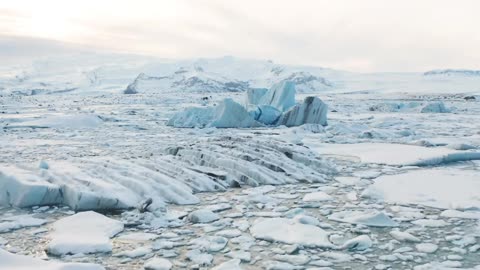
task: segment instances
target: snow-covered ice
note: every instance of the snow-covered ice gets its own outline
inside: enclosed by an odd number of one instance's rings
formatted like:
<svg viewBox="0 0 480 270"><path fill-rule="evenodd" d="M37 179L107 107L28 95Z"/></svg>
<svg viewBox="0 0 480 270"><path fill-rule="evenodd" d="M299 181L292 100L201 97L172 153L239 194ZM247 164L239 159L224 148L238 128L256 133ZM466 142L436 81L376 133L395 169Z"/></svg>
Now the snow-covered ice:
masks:
<svg viewBox="0 0 480 270"><path fill-rule="evenodd" d="M385 175L375 179L374 184L366 190L365 194L371 197L390 202L401 203L405 204L410 203L414 203L434 207L446 209L480 209L480 200L478 191L480 190L480 172L472 170L461 170L460 169L432 169L414 170L404 173L392 175Z"/></svg>
<svg viewBox="0 0 480 270"><path fill-rule="evenodd" d="M255 238L270 241L276 241L291 244L297 244L307 246L330 248L334 246L328 241L328 233L319 227L297 223L292 220L280 218L272 218L270 219L266 219L260 220L251 227L250 231Z"/></svg>
<svg viewBox="0 0 480 270"><path fill-rule="evenodd" d="M53 224L53 232L50 234L51 240L48 244L47 249L48 253L56 255L77 254L81 253L85 254L103 252L112 252L112 246L110 238L114 236L123 230L124 226L122 222L109 218L92 211L83 212L61 219Z"/></svg>

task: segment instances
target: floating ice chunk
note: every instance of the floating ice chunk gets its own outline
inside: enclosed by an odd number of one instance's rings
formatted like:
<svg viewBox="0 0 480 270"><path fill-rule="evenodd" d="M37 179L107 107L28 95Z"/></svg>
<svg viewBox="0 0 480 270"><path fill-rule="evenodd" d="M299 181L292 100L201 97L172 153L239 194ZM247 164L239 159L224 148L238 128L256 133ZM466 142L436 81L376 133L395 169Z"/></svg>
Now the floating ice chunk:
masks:
<svg viewBox="0 0 480 270"><path fill-rule="evenodd" d="M266 93L267 93L268 89L264 88L251 88L246 90L246 102L245 106L248 107L248 105L252 104L255 105L260 105L261 100Z"/></svg>
<svg viewBox="0 0 480 270"><path fill-rule="evenodd" d="M109 218L92 211L78 213L56 221L53 225L53 232L50 234L51 240L47 247L47 252L54 255L78 254L81 253L86 254L91 253L108 252L112 252L112 245L109 239L122 231L124 227L122 222Z"/></svg>
<svg viewBox="0 0 480 270"><path fill-rule="evenodd" d="M241 259L232 259L212 268L211 270L242 270L242 268L240 266Z"/></svg>
<svg viewBox="0 0 480 270"><path fill-rule="evenodd" d="M13 254L6 251L0 249L0 269L8 270L12 269L23 270L105 270L105 268L101 266L96 264L84 263L63 263L50 261L46 261L36 258L20 255Z"/></svg>
<svg viewBox="0 0 480 270"><path fill-rule="evenodd" d="M211 123L207 125L211 127L224 128L238 128L259 127L263 125L256 121L247 111L244 107L229 97L218 104L215 108L213 119Z"/></svg>
<svg viewBox="0 0 480 270"><path fill-rule="evenodd" d="M435 244L431 243L419 243L421 244L417 244L415 247L419 252L428 253L434 253L438 248L439 247Z"/></svg>
<svg viewBox="0 0 480 270"><path fill-rule="evenodd" d="M191 212L188 216L189 220L193 223L209 223L217 220L220 218L219 215L209 210L205 209L202 209Z"/></svg>
<svg viewBox="0 0 480 270"><path fill-rule="evenodd" d="M232 238L237 237L241 235L241 231L237 229L230 229L226 230L223 230L216 233L215 234L215 235L224 237L228 238Z"/></svg>
<svg viewBox="0 0 480 270"><path fill-rule="evenodd" d="M213 120L215 108L211 107L192 107L186 109L183 111L177 113L169 119L166 126L171 126L179 128L202 128L208 125Z"/></svg>
<svg viewBox="0 0 480 270"><path fill-rule="evenodd" d="M123 251L113 254L113 256L118 257L122 257L135 258L142 257L148 254L152 253L152 249L148 247L144 246L143 247L139 247L132 250Z"/></svg>
<svg viewBox="0 0 480 270"><path fill-rule="evenodd" d="M367 210L365 211L347 211L337 212L330 215L328 219L340 222L355 224L360 224L368 226L379 227L395 227L399 225L383 212L375 210Z"/></svg>
<svg viewBox="0 0 480 270"><path fill-rule="evenodd" d="M444 210L440 215L440 216L449 218L453 218L472 219L480 219L480 212L476 211L462 211L454 210L448 209L450 210Z"/></svg>
<svg viewBox="0 0 480 270"><path fill-rule="evenodd" d="M359 235L361 236L356 237L345 242L342 246L343 249L356 250L361 251L365 250L369 248L374 244L368 235Z"/></svg>
<svg viewBox="0 0 480 270"><path fill-rule="evenodd" d="M296 105L281 116L278 122L279 125L284 125L288 127L299 126L305 124L319 124L323 126L327 126L327 105L322 101L319 98L310 96L305 98L304 102Z"/></svg>
<svg viewBox="0 0 480 270"><path fill-rule="evenodd" d="M451 169L430 169L409 171L405 173L396 175L387 175L381 176L375 180L374 184L365 191L364 195L388 202L394 203L409 204L413 203L443 209L464 209L475 208L480 209L480 199L478 195L480 188L480 172L471 170Z"/></svg>
<svg viewBox="0 0 480 270"><path fill-rule="evenodd" d="M448 225L449 223L446 222L442 220L432 219L422 219L418 220L412 221L413 224L424 227L443 227Z"/></svg>
<svg viewBox="0 0 480 270"><path fill-rule="evenodd" d="M329 201L333 199L331 196L324 192L320 191L319 192L309 193L304 196L303 201L306 202L318 202Z"/></svg>
<svg viewBox="0 0 480 270"><path fill-rule="evenodd" d="M446 108L443 102L439 101L440 102L433 102L426 105L421 109L421 113L449 113L450 111L450 110Z"/></svg>
<svg viewBox="0 0 480 270"><path fill-rule="evenodd" d="M27 227L35 227L40 226L46 223L47 223L47 221L43 219L36 218L31 215L16 215L18 216L2 217L0 219L0 233L2 233Z"/></svg>
<svg viewBox="0 0 480 270"><path fill-rule="evenodd" d="M190 244L201 250L205 250L209 252L217 252L221 250L227 245L228 241L225 237L217 236L209 236L207 235L190 241Z"/></svg>
<svg viewBox="0 0 480 270"><path fill-rule="evenodd" d="M310 257L309 257L305 255L282 255L278 254L273 257L275 260L282 261L295 265L304 265L308 263L311 260Z"/></svg>
<svg viewBox="0 0 480 270"><path fill-rule="evenodd" d="M295 84L290 81L283 81L273 85L263 96L260 101L260 104L264 105L268 105L272 106L276 108L280 111L284 112L286 111L295 105Z"/></svg>
<svg viewBox="0 0 480 270"><path fill-rule="evenodd" d="M199 264L203 266L206 266L211 265L211 264L213 260L213 255L207 253L203 253L197 249L193 250L191 250L186 253L186 257L191 261L197 264Z"/></svg>
<svg viewBox="0 0 480 270"><path fill-rule="evenodd" d="M239 259L243 262L250 262L251 260L251 253L246 251L238 250L240 251L232 251L226 254L225 255L225 256L230 258Z"/></svg>
<svg viewBox="0 0 480 270"><path fill-rule="evenodd" d="M250 229L251 234L257 239L260 239L273 242L280 242L290 244L297 244L306 246L332 248L333 246L328 239L328 233L317 226L301 224L289 219L281 218L271 218L267 219L262 219L256 222Z"/></svg>
<svg viewBox="0 0 480 270"><path fill-rule="evenodd" d="M169 260L161 258L156 258L156 257L147 261L144 265L144 269L147 270L169 270L171 269L173 265L172 264Z"/></svg>
<svg viewBox="0 0 480 270"><path fill-rule="evenodd" d="M420 239L407 232L403 232L398 230L392 230L390 233L391 236L395 239L399 241L414 242L420 242Z"/></svg>

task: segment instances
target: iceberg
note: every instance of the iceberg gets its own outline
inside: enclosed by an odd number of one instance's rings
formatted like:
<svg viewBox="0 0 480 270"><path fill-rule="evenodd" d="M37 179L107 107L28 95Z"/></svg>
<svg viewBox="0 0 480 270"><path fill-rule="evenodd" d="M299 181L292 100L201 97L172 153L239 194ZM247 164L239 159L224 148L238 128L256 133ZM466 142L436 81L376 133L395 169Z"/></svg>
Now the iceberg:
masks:
<svg viewBox="0 0 480 270"><path fill-rule="evenodd" d="M310 96L305 98L304 102L302 104L298 104L282 115L278 123L278 124L288 126L286 127L299 126L305 124L319 124L325 126L327 125L327 105L317 97Z"/></svg>
<svg viewBox="0 0 480 270"><path fill-rule="evenodd" d="M180 128L202 128L208 125L212 121L214 113L214 108L210 107L204 107L206 108L198 107L191 107L181 112L177 113L167 122L167 126L170 126Z"/></svg>
<svg viewBox="0 0 480 270"><path fill-rule="evenodd" d="M263 96L260 101L260 105L269 105L276 108L281 111L284 112L291 108L291 107L295 106L295 92L296 92L294 83L290 81L283 81L273 85Z"/></svg>
<svg viewBox="0 0 480 270"><path fill-rule="evenodd" d="M248 88L246 92L246 106L251 105L249 104L260 105L261 100L267 92L269 90L265 88Z"/></svg>
<svg viewBox="0 0 480 270"><path fill-rule="evenodd" d="M171 126L179 128L203 128L207 127L228 128L242 128L261 127L265 125L272 126L284 125L288 127L299 126L305 124L315 124L325 126L327 125L327 106L323 101L316 97L311 96L306 98L303 103L295 105L295 84L290 81L283 81L272 86L268 91L262 88L248 89L246 93L245 107L230 98L223 99L217 107L192 107L177 113L167 122L167 126Z"/></svg>
<svg viewBox="0 0 480 270"><path fill-rule="evenodd" d="M208 126L210 127L227 128L236 128L259 127L263 125L256 121L247 111L243 106L229 98L222 101L216 108L214 113L213 120Z"/></svg>

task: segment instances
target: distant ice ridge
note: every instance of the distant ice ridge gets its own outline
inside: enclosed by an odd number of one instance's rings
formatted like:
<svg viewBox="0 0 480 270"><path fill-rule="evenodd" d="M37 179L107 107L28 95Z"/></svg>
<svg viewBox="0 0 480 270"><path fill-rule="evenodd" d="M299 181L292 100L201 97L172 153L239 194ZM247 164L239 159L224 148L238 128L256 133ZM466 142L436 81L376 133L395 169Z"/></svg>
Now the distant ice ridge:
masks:
<svg viewBox="0 0 480 270"><path fill-rule="evenodd" d="M147 199L152 198L151 210L162 209L166 203L185 204L194 204L200 201L193 193L208 191L222 191L228 188L247 185L254 186L268 184L273 185L294 183L298 181L305 182L322 182L328 179L333 170L329 163L307 149L271 139L234 138L214 137L188 143L180 143L167 146L163 155L146 159L94 158L41 162L40 166L29 164L5 165L0 166L0 206L30 207L40 205L67 205L76 210L103 210L126 209L140 206Z"/></svg>
<svg viewBox="0 0 480 270"><path fill-rule="evenodd" d="M285 125L289 127L294 126L299 126L305 124L314 124L327 125L327 105L318 98L312 96L305 98L304 102L300 104L295 104L295 84L290 81L283 81L274 85L268 90L260 88L248 90L246 94L246 102L245 107L231 99L224 99L218 106L204 108L192 107L176 114L168 121L167 125L182 128L192 128L196 127L201 128L207 127L228 128L248 128L252 127Z"/></svg>

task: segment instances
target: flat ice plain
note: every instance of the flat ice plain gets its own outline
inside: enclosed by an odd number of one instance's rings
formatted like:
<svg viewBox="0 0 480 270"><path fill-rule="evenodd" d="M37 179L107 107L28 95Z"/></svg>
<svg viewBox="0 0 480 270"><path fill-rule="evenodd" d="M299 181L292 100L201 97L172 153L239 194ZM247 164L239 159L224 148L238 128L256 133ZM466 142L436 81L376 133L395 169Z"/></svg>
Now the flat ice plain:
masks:
<svg viewBox="0 0 480 270"><path fill-rule="evenodd" d="M283 66L267 61L250 61L227 57L172 63L133 64L134 60L125 58L122 63L78 65L79 69L58 72L45 60L33 66L2 68L0 83L0 269L84 270L111 269L458 269L480 269L480 77L456 72L447 76L444 72L421 74L357 74L327 69ZM215 106L226 97L244 105L246 87L268 87L284 78L295 82L298 104L307 96L316 96L328 105L328 126L308 124L296 127L218 128L176 128L165 125L174 114L188 107Z"/></svg>

